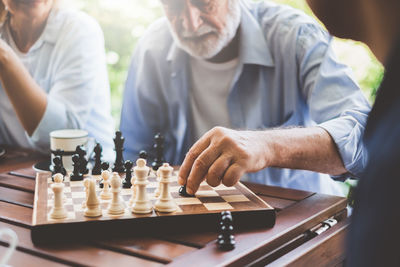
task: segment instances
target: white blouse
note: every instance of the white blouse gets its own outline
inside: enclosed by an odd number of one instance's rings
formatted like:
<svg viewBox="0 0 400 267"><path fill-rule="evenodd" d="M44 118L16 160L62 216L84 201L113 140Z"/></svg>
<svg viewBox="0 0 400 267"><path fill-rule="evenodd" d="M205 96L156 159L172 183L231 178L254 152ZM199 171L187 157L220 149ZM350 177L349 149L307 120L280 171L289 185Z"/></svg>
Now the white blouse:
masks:
<svg viewBox="0 0 400 267"><path fill-rule="evenodd" d="M111 115L109 82L106 67L103 32L97 22L87 15L79 11L60 9L53 9L50 14L45 29L38 40L27 53L21 53L16 46L10 33L8 23L4 24L0 29L1 38L10 45L39 86L47 93L47 105L45 113L32 136L27 134L21 124L4 90L0 84L0 144L16 145L21 147L32 148L44 151L49 151L49 134L52 130L77 128L87 130L89 134L102 144L105 158L112 153L112 140L114 125Z"/></svg>

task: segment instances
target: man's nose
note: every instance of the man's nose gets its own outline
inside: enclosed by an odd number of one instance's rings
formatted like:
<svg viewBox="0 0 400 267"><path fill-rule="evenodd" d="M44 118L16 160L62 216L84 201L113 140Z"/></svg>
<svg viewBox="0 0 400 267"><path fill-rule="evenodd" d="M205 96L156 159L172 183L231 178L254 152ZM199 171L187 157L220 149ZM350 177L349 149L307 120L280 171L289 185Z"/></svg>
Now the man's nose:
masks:
<svg viewBox="0 0 400 267"><path fill-rule="evenodd" d="M196 7L192 5L190 0L189 1L185 1L185 7L183 13L183 25L184 29L190 31L194 32L198 30L198 29L202 24L201 11Z"/></svg>

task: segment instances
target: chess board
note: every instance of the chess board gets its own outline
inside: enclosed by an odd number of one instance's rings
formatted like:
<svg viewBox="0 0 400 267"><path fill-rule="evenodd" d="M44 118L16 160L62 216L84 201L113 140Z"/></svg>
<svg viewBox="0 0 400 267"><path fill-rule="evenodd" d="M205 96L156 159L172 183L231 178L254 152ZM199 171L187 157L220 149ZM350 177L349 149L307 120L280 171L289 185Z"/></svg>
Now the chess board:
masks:
<svg viewBox="0 0 400 267"><path fill-rule="evenodd" d="M82 204L86 197L83 181L70 181L67 175L64 182L65 207L69 216L64 219L53 219L49 216L53 203L53 193L50 187L52 183L50 173L37 173L33 216L32 221L32 239L34 243L56 243L60 241L104 237L111 237L151 233L175 232L213 230L217 229L220 211L228 210L232 212L235 227L272 227L275 222L275 213L274 209L257 196L241 183L231 187L224 186L212 187L203 182L194 197L183 197L178 194L179 187L175 171L173 175L173 181L170 185L171 194L178 206L178 211L171 213L163 213L154 211L148 214L138 214L132 213L129 205L132 189L122 189L121 196L126 206L124 215L109 215L107 209L111 200L103 200L99 198L102 211L102 216L95 218L85 217ZM154 204L156 200L154 193L159 186L154 171L149 176L149 183L147 187L148 196ZM98 195L102 189L97 186L96 190ZM100 177L93 176L99 181Z"/></svg>

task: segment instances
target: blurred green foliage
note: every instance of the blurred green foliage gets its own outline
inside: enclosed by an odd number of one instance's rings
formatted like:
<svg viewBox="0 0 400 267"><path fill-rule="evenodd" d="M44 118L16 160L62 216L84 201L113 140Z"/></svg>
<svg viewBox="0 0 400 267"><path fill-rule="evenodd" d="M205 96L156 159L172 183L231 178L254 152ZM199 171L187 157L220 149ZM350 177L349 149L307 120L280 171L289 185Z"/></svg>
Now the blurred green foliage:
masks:
<svg viewBox="0 0 400 267"><path fill-rule="evenodd" d="M163 15L162 9L159 0L66 0L62 4L83 10L98 20L104 32L106 43L107 59L112 99L112 113L118 126L119 124L120 112L123 90L130 59L136 43L149 25ZM340 60L352 68L354 72L355 78L370 101L373 102L375 97L376 91L380 84L383 76L383 67L376 59L365 45L352 41L335 39L334 44L334 48ZM272 0L282 4L286 4L302 10L309 15L314 16L304 0Z"/></svg>

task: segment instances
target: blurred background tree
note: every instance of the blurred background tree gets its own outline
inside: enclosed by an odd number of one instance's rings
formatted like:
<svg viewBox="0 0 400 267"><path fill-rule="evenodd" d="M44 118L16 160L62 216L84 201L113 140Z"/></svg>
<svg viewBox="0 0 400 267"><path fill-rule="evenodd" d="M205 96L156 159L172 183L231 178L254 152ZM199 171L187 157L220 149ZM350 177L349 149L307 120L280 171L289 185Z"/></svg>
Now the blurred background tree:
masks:
<svg viewBox="0 0 400 267"><path fill-rule="evenodd" d="M107 60L111 90L112 102L112 113L118 128L119 122L123 90L128 68L130 63L130 59L136 43L148 26L158 18L163 16L160 0L65 0L63 3L64 6L76 8L84 11L96 19L100 24L104 32L106 43ZM334 48L340 60L351 67L354 71L355 77L368 99L373 102L375 97L376 91L380 84L382 79L384 70L381 64L375 58L367 47L363 44L348 40L335 39L334 44ZM313 14L307 5L305 0L271 0L279 3L286 4L299 9L312 16Z"/></svg>

